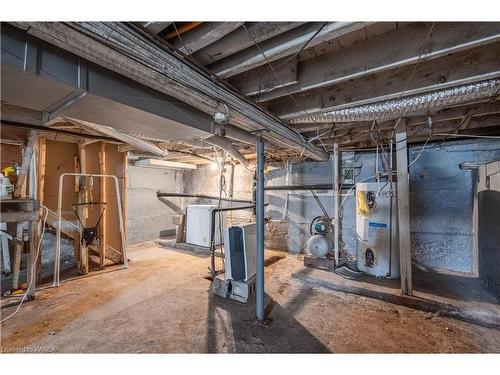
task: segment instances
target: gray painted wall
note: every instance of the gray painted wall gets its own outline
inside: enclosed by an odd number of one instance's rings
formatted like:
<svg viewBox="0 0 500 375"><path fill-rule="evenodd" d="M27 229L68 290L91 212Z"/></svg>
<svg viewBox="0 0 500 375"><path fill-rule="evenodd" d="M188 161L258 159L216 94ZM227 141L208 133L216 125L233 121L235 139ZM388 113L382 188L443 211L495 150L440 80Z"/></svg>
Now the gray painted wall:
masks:
<svg viewBox="0 0 500 375"><path fill-rule="evenodd" d="M158 199L156 194L158 190L163 190L175 192L182 192L182 171L154 168L129 166L128 193L127 234L127 243L132 244L148 240L152 240L169 233L175 233L175 225L172 224L172 215L176 214L174 210L163 203ZM171 198L170 200L174 205L182 206L181 198Z"/></svg>

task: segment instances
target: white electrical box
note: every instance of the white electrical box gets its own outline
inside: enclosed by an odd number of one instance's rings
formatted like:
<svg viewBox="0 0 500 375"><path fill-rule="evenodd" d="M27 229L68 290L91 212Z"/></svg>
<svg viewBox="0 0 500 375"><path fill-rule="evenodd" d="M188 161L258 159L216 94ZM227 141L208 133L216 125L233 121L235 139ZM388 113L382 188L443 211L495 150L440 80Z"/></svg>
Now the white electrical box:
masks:
<svg viewBox="0 0 500 375"><path fill-rule="evenodd" d="M396 183L392 183L392 193L390 182L381 182L379 183L356 183L356 229L358 241L357 258L357 266L361 271L374 276L390 278L398 278L400 274L398 230L396 188Z"/></svg>
<svg viewBox="0 0 500 375"><path fill-rule="evenodd" d="M225 225L225 216L223 212L216 212L213 217L213 211L217 209L218 205L188 205L186 209L186 243L204 247L211 247L211 240L212 218L215 217L214 227L215 231L215 245L222 245L222 237L221 233L223 233Z"/></svg>
<svg viewBox="0 0 500 375"><path fill-rule="evenodd" d="M224 233L224 241L225 245L224 250L225 258L224 256L226 280L247 281L253 277L256 273L256 223L250 223L227 228Z"/></svg>

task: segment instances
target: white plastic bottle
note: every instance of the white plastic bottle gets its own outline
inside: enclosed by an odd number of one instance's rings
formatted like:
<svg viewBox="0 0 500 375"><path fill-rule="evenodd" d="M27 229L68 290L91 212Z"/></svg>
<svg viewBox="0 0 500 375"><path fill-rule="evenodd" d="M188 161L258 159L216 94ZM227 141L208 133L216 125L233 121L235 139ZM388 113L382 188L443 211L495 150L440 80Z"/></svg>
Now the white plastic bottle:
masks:
<svg viewBox="0 0 500 375"><path fill-rule="evenodd" d="M9 178L4 176L1 172L0 174L0 199L11 199L12 197L13 190L13 186L10 182Z"/></svg>

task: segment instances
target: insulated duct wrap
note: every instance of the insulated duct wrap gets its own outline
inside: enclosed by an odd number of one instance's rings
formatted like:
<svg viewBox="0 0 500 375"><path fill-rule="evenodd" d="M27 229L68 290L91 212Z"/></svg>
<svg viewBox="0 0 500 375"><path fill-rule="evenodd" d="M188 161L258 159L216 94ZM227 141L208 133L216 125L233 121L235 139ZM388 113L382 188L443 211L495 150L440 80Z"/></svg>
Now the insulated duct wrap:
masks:
<svg viewBox="0 0 500 375"><path fill-rule="evenodd" d="M493 96L499 93L500 87L500 80L495 79L451 88L419 95L396 99L359 106L292 118L287 122L292 123L310 123L351 122L362 121L385 120L428 113L429 112L443 108Z"/></svg>

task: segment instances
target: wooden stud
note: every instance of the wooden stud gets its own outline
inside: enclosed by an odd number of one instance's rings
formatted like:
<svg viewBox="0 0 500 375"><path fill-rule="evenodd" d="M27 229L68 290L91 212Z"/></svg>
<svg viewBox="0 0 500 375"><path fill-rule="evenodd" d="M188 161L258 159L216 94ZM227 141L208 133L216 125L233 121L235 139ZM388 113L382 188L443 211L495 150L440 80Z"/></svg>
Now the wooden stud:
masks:
<svg viewBox="0 0 500 375"><path fill-rule="evenodd" d="M14 198L25 197L26 185L26 181L31 160L34 150L36 146L37 136L37 131L30 131L29 133L27 145L24 151L23 158L20 170L18 176L17 183L14 192Z"/></svg>
<svg viewBox="0 0 500 375"><path fill-rule="evenodd" d="M396 130L396 152L397 174L397 187L399 236L400 258L401 290L404 295L412 295L412 272L410 240L410 224L409 201L409 184L408 161L407 135L406 128L406 124L402 124Z"/></svg>
<svg viewBox="0 0 500 375"><path fill-rule="evenodd" d="M45 184L46 162L46 138L40 137L38 145L38 156L37 189L37 196L40 206L44 204L44 196L45 198L44 190ZM41 261L42 257L40 253L37 259L36 272L36 280L37 284L41 283ZM43 228L39 228L36 232L36 245L41 240L40 235ZM41 215L45 215L42 209L41 211ZM40 220L40 225L42 222ZM40 249L41 252L41 246Z"/></svg>
<svg viewBox="0 0 500 375"><path fill-rule="evenodd" d="M22 255L23 251L23 222L18 222L17 224L16 235L17 239L13 242L15 243L14 248L15 249L14 254L13 274L12 285L13 291L19 287L19 280L21 260Z"/></svg>
<svg viewBox="0 0 500 375"><path fill-rule="evenodd" d="M100 225L100 248L99 252L100 264L100 268L104 269L105 265L106 251L106 235L107 215L106 208L105 206L100 209L104 208L102 219ZM106 142L100 142L99 161L99 174L106 174L106 152L105 154ZM100 177L100 202L106 202L106 178Z"/></svg>
<svg viewBox="0 0 500 375"><path fill-rule="evenodd" d="M88 248L82 245L81 242L80 233L75 233L73 238L75 249L74 255L78 262L79 273L83 275L89 273L89 255ZM84 142L80 141L78 144L79 173L86 173L86 151ZM84 178L80 177L78 180L78 202L81 203L87 201L87 189ZM88 209L84 206L78 206L78 214L84 226L88 215Z"/></svg>
<svg viewBox="0 0 500 375"><path fill-rule="evenodd" d="M128 152L123 152L123 172L122 195L121 193L122 201L123 221L124 223L124 236L126 241L127 235L127 223L128 201ZM123 253L123 247L122 249L122 255Z"/></svg>
<svg viewBox="0 0 500 375"><path fill-rule="evenodd" d="M27 300L33 300L35 297L35 289L37 281L36 269L37 255L37 222L30 221L28 225L29 239L29 248L27 268ZM41 254L38 254L38 259L41 259ZM40 250L41 252L41 245Z"/></svg>

